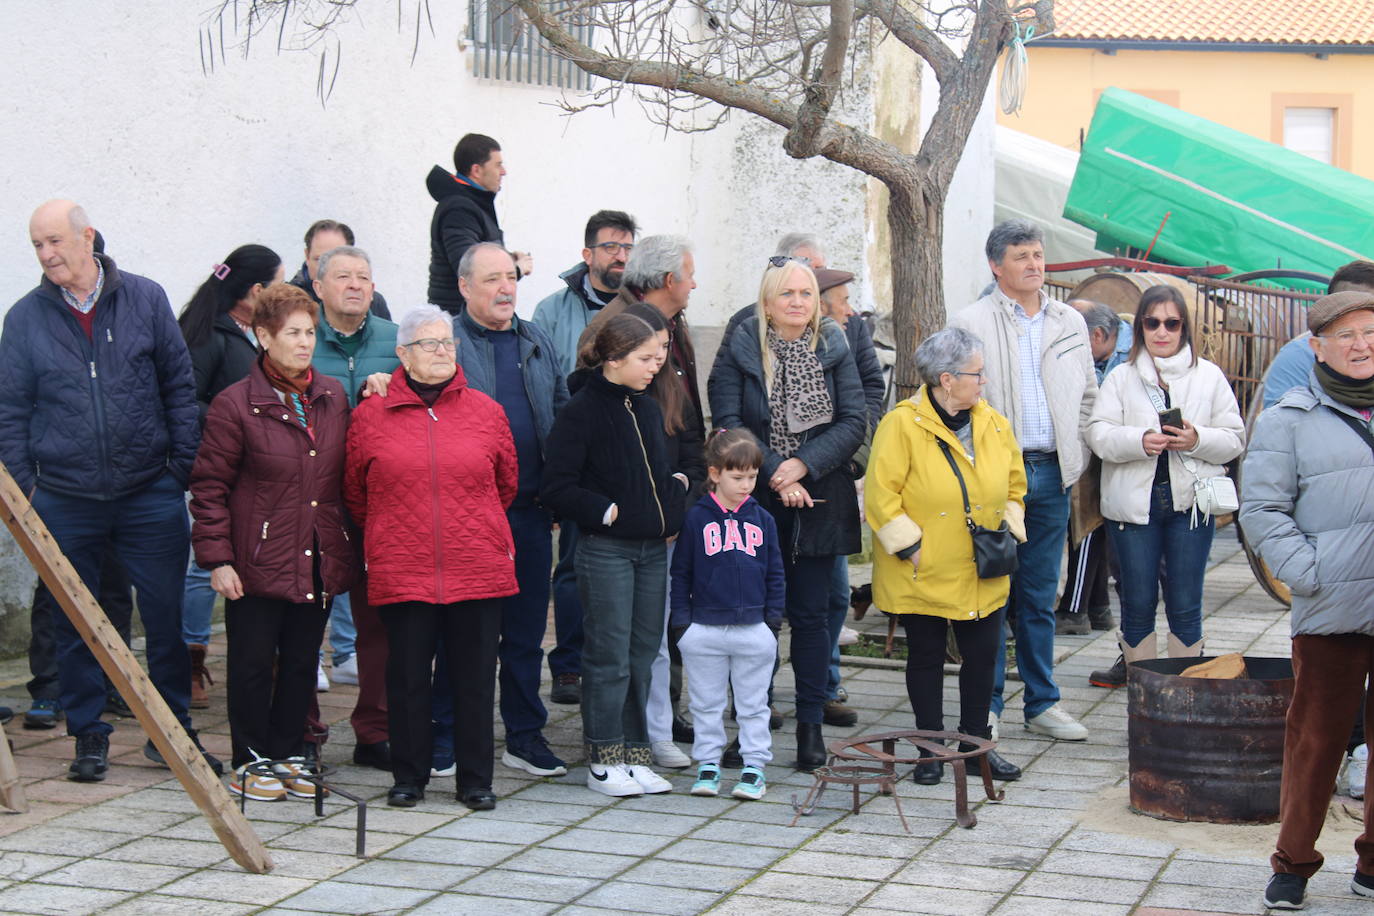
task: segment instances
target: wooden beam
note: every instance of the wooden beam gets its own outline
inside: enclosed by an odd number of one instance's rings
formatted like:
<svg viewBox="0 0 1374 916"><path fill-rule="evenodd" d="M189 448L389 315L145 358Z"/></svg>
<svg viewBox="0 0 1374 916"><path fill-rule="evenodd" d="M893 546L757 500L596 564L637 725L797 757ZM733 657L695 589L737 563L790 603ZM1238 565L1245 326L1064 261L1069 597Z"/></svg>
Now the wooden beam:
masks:
<svg viewBox="0 0 1374 916"><path fill-rule="evenodd" d="M29 811L28 801L13 758L9 740L2 725L0 725L0 803L17 812L22 813Z"/></svg>
<svg viewBox="0 0 1374 916"><path fill-rule="evenodd" d="M160 695L52 537L48 529L6 469L0 465L0 503L5 524L110 679L191 798L196 802L231 857L246 870L256 873L267 873L274 866L265 847Z"/></svg>

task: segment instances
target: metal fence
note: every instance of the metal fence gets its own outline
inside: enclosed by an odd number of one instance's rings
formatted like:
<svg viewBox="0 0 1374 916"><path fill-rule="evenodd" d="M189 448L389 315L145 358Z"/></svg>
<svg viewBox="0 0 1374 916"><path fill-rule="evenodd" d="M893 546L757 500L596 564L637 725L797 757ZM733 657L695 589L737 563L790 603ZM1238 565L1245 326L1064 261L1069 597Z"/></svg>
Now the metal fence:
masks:
<svg viewBox="0 0 1374 916"><path fill-rule="evenodd" d="M535 29L521 19L519 12L508 0L469 0L469 36L474 46L474 53L470 55L473 75L479 78L584 91L590 87L592 77L570 61L558 55ZM573 25L568 29L581 42L592 45L594 28L589 25Z"/></svg>

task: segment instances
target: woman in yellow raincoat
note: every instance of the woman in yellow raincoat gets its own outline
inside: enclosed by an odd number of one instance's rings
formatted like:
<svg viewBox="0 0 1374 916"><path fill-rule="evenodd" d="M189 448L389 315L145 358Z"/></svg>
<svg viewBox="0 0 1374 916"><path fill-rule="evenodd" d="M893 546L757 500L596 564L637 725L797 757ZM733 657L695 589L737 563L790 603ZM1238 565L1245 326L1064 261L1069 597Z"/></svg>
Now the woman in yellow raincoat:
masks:
<svg viewBox="0 0 1374 916"><path fill-rule="evenodd" d="M952 625L963 660L960 675L960 733L990 738L989 709L1010 577L979 579L975 566L972 538L966 521L962 489L950 462L952 457L967 487L973 523L995 530L1005 521L1018 540L1025 541L1023 500L1027 485L1021 454L1009 420L980 398L985 379L982 341L965 329L949 328L927 338L915 351L916 366L924 385L885 416L874 436L865 485L865 518L876 534L873 570L874 605L900 617L908 639L907 688L919 730L943 730L942 690L947 621ZM994 778L1010 780L1020 777L1020 769L991 751L989 756ZM913 778L920 784L939 783L942 765L932 761L918 764Z"/></svg>

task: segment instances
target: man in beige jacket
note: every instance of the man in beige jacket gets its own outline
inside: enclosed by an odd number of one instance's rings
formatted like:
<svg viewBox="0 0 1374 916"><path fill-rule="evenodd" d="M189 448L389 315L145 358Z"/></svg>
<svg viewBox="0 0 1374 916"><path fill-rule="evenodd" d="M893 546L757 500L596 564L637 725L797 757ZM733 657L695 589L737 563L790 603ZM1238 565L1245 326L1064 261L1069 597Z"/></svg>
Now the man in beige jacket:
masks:
<svg viewBox="0 0 1374 916"><path fill-rule="evenodd" d="M1019 567L1012 580L1007 617L1014 620L1017 668L1025 685L1024 712L1026 729L1061 740L1085 740L1088 730L1059 706L1060 692L1053 678L1055 599L1070 510L1068 490L1086 467L1087 452L1081 434L1090 417L1098 389L1086 323L1076 310L1044 293L1043 231L1033 223L1011 219L993 228L986 244L986 257L997 282L989 294L952 316L948 324L970 330L984 342L986 386L984 396L991 406L1011 419L1024 459L1028 487L1025 500L1027 541L1018 547ZM1005 663L998 665L992 707L995 717L1002 712Z"/></svg>

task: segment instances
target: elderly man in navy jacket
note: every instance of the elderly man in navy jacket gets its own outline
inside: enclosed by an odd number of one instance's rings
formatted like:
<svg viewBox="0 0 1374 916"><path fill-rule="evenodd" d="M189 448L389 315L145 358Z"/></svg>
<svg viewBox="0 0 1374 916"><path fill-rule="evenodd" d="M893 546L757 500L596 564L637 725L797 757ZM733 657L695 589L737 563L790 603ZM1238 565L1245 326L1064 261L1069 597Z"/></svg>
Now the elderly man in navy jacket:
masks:
<svg viewBox="0 0 1374 916"><path fill-rule="evenodd" d="M0 351L0 457L88 588L98 593L102 552L111 544L136 589L146 635L148 668L154 685L194 740L189 713L190 658L181 636L181 609L190 531L183 496L198 442L198 409L189 355L163 288L148 279L119 270L111 258L93 251L95 233L83 209L71 201L55 200L38 207L30 221L30 235L44 275L37 287L15 303L5 317ZM106 775L110 726L99 718L107 698L101 669L66 615L56 615L61 698L77 750L67 776L76 781L98 781ZM163 762L150 741L144 754ZM218 760L205 754L215 772L223 772Z"/></svg>

